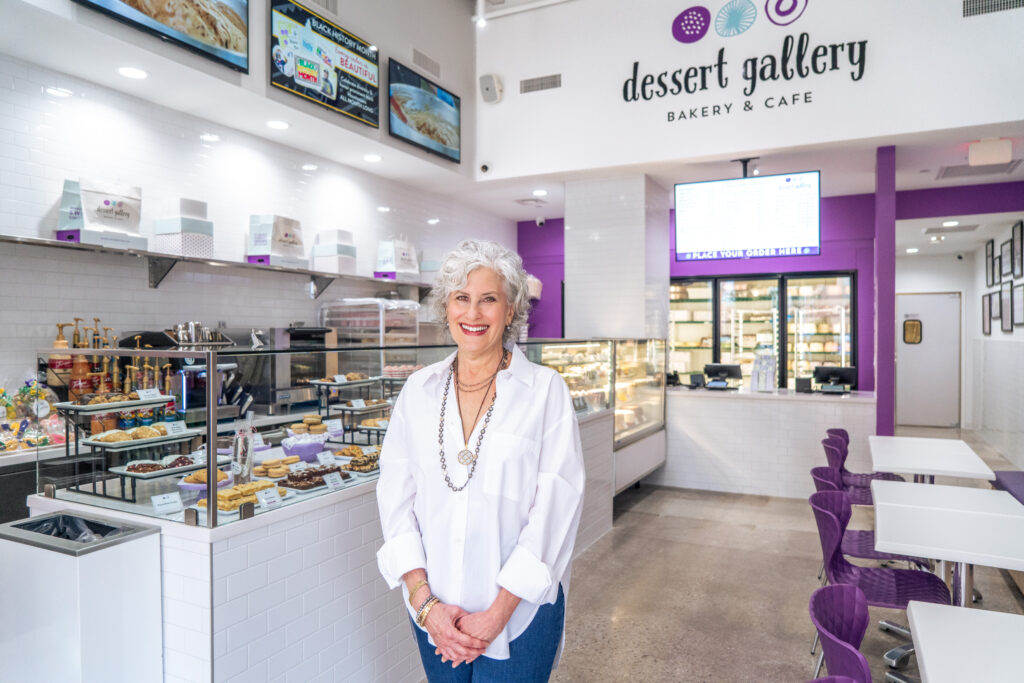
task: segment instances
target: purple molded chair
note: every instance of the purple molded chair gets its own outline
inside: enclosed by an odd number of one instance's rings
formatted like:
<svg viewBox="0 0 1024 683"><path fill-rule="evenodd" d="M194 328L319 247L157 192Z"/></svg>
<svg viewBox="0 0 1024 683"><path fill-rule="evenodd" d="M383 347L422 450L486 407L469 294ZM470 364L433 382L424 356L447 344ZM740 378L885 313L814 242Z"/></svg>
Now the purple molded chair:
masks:
<svg viewBox="0 0 1024 683"><path fill-rule="evenodd" d="M874 505L870 488L842 485L840 468L828 466L812 468L810 472L815 484L816 491L842 491L848 495L850 503L856 505Z"/></svg>
<svg viewBox="0 0 1024 683"><path fill-rule="evenodd" d="M848 450L849 438L845 430L832 428L826 431L830 435L821 442L824 448L827 461L830 467L839 468L841 475L841 479L844 486L853 486L861 488L869 488L872 480L898 481L902 482L906 480L899 475L887 472L859 473L854 473L845 469L845 462L848 456Z"/></svg>
<svg viewBox="0 0 1024 683"><path fill-rule="evenodd" d="M840 491L822 491L811 495L809 501L814 513L822 549L826 575L830 584L848 584L858 586L863 592L869 605L897 609L906 609L907 603L911 600L950 605L950 593L944 582L932 573L913 570L885 568L861 567L850 564L840 550L847 520L843 513L850 508ZM907 644L886 652L885 661L892 667L896 667L907 661L913 652L913 644ZM883 620L879 628L909 637L909 630Z"/></svg>
<svg viewBox="0 0 1024 683"><path fill-rule="evenodd" d="M822 678L817 678L808 683L860 683L855 679L846 676L834 676L830 675Z"/></svg>
<svg viewBox="0 0 1024 683"><path fill-rule="evenodd" d="M872 679L868 661L859 650L869 622L868 606L864 593L855 585L830 585L817 590L812 594L809 604L810 618L821 638L824 660L830 676L817 681L851 681L855 683L871 683ZM899 674L893 673L886 676L886 681L909 681Z"/></svg>
<svg viewBox="0 0 1024 683"><path fill-rule="evenodd" d="M995 471L994 473L996 478L992 484L993 488L1005 491L1009 493L1020 502L1024 505L1024 471Z"/></svg>

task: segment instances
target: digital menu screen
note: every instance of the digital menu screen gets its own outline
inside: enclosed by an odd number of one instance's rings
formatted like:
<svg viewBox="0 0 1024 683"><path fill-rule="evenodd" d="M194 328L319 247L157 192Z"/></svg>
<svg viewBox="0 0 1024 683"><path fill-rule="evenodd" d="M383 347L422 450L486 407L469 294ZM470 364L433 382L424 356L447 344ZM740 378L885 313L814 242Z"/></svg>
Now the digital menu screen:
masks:
<svg viewBox="0 0 1024 683"><path fill-rule="evenodd" d="M416 146L458 163L461 161L461 99L392 59L389 59L389 134Z"/></svg>
<svg viewBox="0 0 1024 683"><path fill-rule="evenodd" d="M379 72L377 51L373 46L299 4L285 0L271 0L270 84L374 127L379 127Z"/></svg>
<svg viewBox="0 0 1024 683"><path fill-rule="evenodd" d="M135 0L73 0L79 4L98 10L123 22L198 53L239 71L248 73L248 0L208 0L200 4L192 0L163 0L157 1Z"/></svg>
<svg viewBox="0 0 1024 683"><path fill-rule="evenodd" d="M682 184L675 185L675 257L677 261L816 255L820 253L820 172L808 172Z"/></svg>

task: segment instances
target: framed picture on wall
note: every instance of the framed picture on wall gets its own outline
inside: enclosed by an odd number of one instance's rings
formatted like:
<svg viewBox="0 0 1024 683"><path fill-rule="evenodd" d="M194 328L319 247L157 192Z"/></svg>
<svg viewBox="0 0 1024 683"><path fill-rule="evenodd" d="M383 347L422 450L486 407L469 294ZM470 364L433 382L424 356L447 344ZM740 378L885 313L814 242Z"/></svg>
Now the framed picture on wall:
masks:
<svg viewBox="0 0 1024 683"><path fill-rule="evenodd" d="M987 294L982 296L982 330L984 335L991 335L991 304L990 295Z"/></svg>
<svg viewBox="0 0 1024 683"><path fill-rule="evenodd" d="M996 291L989 294L991 300L990 304L991 310L991 316L993 319L997 319L1001 318L1001 305L1000 292Z"/></svg>
<svg viewBox="0 0 1024 683"><path fill-rule="evenodd" d="M994 264L993 260L994 254L994 240L989 240L985 246L985 257L986 279L986 286L991 287L994 283L993 279L994 269Z"/></svg>
<svg viewBox="0 0 1024 683"><path fill-rule="evenodd" d="M1013 277L1013 267L1012 244L1012 240L1007 240L1000 245L1000 265L1001 263L1000 273L1003 280Z"/></svg>
<svg viewBox="0 0 1024 683"><path fill-rule="evenodd" d="M1011 228L1011 234L1013 261L1013 266L1012 270L1014 278L1024 278L1024 220L1018 222Z"/></svg>
<svg viewBox="0 0 1024 683"><path fill-rule="evenodd" d="M1014 286L1014 291L1012 296L1013 300L1013 324L1016 326L1024 326L1024 284Z"/></svg>
<svg viewBox="0 0 1024 683"><path fill-rule="evenodd" d="M1013 312L1013 287L1012 280L1001 284L1000 297L1000 308L1003 313L1001 319L1001 330L1004 332L1012 332L1014 323Z"/></svg>
<svg viewBox="0 0 1024 683"><path fill-rule="evenodd" d="M999 255L994 255L992 259L992 280L989 286L998 286L1001 282L1001 260Z"/></svg>

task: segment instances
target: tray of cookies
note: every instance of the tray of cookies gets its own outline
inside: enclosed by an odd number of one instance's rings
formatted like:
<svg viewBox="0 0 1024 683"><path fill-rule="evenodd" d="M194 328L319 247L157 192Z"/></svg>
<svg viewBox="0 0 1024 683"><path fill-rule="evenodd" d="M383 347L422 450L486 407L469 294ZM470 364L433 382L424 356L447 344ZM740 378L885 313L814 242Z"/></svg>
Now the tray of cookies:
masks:
<svg viewBox="0 0 1024 683"><path fill-rule="evenodd" d="M336 458L349 459L339 466L344 471L365 477L379 473L379 464L380 446L350 446L336 453ZM360 450L357 454L356 449Z"/></svg>
<svg viewBox="0 0 1024 683"><path fill-rule="evenodd" d="M170 455L159 461L149 460L138 460L125 465L108 468L109 472L116 474L139 479L151 479L181 473L191 472L206 467L206 462L200 462L189 456ZM218 457L218 465L229 464L231 457Z"/></svg>
<svg viewBox="0 0 1024 683"><path fill-rule="evenodd" d="M256 493L262 490L275 487L275 483L265 480L258 480L218 490L217 501L218 513L237 514L241 505L247 502L258 504ZM290 492L278 486L278 493L282 500L295 496L294 492ZM207 498L202 498L193 507L198 510L205 511L207 506Z"/></svg>
<svg viewBox="0 0 1024 683"><path fill-rule="evenodd" d="M360 421L358 428L359 431L368 432L385 432L389 424L389 418L367 418Z"/></svg>
<svg viewBox="0 0 1024 683"><path fill-rule="evenodd" d="M165 404L175 400L173 396L160 395L154 398L144 399L139 399L136 391L129 394L110 393L102 394L87 394L79 397L77 401L72 401L54 404L54 408L64 411L86 414L112 411L127 408Z"/></svg>
<svg viewBox="0 0 1024 683"><path fill-rule="evenodd" d="M290 472L290 466L303 459L298 456L288 456L281 458L271 458L263 460L253 468L252 476L262 477L270 479L280 479L288 476Z"/></svg>
<svg viewBox="0 0 1024 683"><path fill-rule="evenodd" d="M290 473L287 477L277 483L277 485L300 494L308 493L328 488L323 478L327 474L338 472L343 480L350 480L352 475L342 470L341 466L321 466Z"/></svg>
<svg viewBox="0 0 1024 683"><path fill-rule="evenodd" d="M122 430L118 429L110 430L93 435L86 439L81 440L80 444L113 451L130 449L157 443L179 441L191 438L205 433L205 429L194 428L184 430L174 434L170 434L166 423L155 423L151 425Z"/></svg>

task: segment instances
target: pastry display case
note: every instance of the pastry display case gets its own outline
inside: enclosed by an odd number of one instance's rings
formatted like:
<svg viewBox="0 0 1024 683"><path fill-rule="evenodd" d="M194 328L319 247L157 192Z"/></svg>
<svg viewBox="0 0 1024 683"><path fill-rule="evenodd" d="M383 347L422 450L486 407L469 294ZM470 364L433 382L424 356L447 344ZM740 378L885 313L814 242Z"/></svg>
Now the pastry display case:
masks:
<svg viewBox="0 0 1024 683"><path fill-rule="evenodd" d="M749 384L755 358L759 351L766 350L777 358L779 349L779 284L776 279L720 280L718 303L720 314L719 328L720 336L720 363L740 365L744 385Z"/></svg>
<svg viewBox="0 0 1024 683"><path fill-rule="evenodd" d="M607 340L585 340L579 341L551 340L547 341L531 341L519 346L530 361L555 369L561 375L570 390L577 416L609 409L611 389L611 342Z"/></svg>
<svg viewBox="0 0 1024 683"><path fill-rule="evenodd" d="M665 424L665 380L666 346L665 340L657 339L614 339L613 392L613 404L615 424L614 433L614 447L618 449L663 428Z"/></svg>
<svg viewBox="0 0 1024 683"><path fill-rule="evenodd" d="M816 366L833 366L848 367L854 365L852 339L852 277L848 274L822 277L788 278L786 282L787 338L787 365L786 380L788 389L794 388L796 377L811 377Z"/></svg>
<svg viewBox="0 0 1024 683"><path fill-rule="evenodd" d="M39 431L57 415L66 433L35 447L36 491L57 499L205 527L228 524L342 489L374 481L378 473L377 460L396 397L412 372L450 356L454 345L279 350L270 348L68 349L62 353L101 360L101 367L140 367L154 363L169 370L157 378L131 372L119 377L103 374L96 390L71 396L49 395L37 401L28 428ZM615 408L615 444L627 442L664 426L665 340L554 340L520 345L529 359L557 370L569 386L578 416ZM294 354L311 367L331 369L333 374L308 380L312 395L288 402L282 411L272 411L252 400L254 396L287 391L274 368L295 366ZM182 383L174 367L187 367L202 383ZM201 408L190 408L186 422L185 402L197 400L198 386L205 391ZM216 489L217 505L207 505L209 489Z"/></svg>

